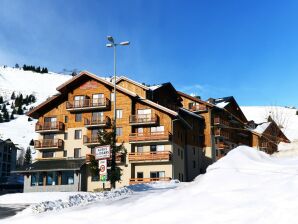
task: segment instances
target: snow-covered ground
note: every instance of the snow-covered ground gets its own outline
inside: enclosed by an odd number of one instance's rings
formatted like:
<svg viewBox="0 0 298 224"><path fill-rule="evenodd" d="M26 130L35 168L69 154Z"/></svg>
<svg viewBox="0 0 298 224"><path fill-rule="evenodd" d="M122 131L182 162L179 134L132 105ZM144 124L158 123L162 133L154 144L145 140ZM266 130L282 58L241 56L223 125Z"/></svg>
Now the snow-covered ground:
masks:
<svg viewBox="0 0 298 224"><path fill-rule="evenodd" d="M24 71L21 69L12 68L8 67L0 67L0 96L3 96L5 100L10 100L11 95L14 91L16 95L21 93L25 96L26 95L34 94L37 99L36 103L30 105L29 107L38 105L49 97L57 93L56 88L58 86L72 77L68 75L63 75L51 72L42 74L30 71ZM10 121L6 123L0 123L0 138L5 139L9 138L16 144L20 147L26 149L31 141L35 136L34 130L36 121L28 122L28 117L25 115L15 115L16 119ZM7 106L10 113L11 111L10 106Z"/></svg>
<svg viewBox="0 0 298 224"><path fill-rule="evenodd" d="M11 218L2 220L2 223L61 223L65 222L78 223L91 223L97 220L103 223L225 223L263 223L297 223L298 197L298 157L287 157L277 158L246 146L241 146L229 152L227 156L210 166L206 174L198 177L191 183L181 183L176 187L163 185L163 189L141 186L138 192L136 187L132 189L132 194L120 200L108 201L99 201L85 205L37 214L29 207L22 212ZM6 200L15 195L7 195Z"/></svg>

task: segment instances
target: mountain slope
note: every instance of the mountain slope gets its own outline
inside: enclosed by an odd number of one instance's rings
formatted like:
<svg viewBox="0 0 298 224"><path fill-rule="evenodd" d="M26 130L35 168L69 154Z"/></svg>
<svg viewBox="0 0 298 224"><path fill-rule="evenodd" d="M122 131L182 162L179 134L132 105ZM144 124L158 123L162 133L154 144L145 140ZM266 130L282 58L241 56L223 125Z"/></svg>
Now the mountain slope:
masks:
<svg viewBox="0 0 298 224"><path fill-rule="evenodd" d="M34 94L38 100L34 104L30 104L27 108L37 105L45 100L57 92L55 88L72 77L68 75L63 75L51 72L42 74L30 71L24 71L21 69L12 68L8 67L0 67L0 96L2 96L10 103L7 107L9 112L11 112L10 104L13 102L9 99L14 91L17 95L21 93L24 95ZM34 126L36 121L28 121L28 117L25 115L15 115L16 119L10 121L5 123L0 123L0 138L5 139L9 138L16 144L23 148L26 148L31 140L35 138Z"/></svg>

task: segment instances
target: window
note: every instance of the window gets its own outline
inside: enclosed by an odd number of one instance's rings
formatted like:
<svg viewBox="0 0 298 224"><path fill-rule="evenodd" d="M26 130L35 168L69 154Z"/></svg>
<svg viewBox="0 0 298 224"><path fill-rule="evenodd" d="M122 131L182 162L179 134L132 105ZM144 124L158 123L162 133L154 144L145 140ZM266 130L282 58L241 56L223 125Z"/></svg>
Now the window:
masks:
<svg viewBox="0 0 298 224"><path fill-rule="evenodd" d="M155 127L151 127L151 133L157 132L161 133L159 132L164 132L164 126L159 126Z"/></svg>
<svg viewBox="0 0 298 224"><path fill-rule="evenodd" d="M46 179L46 185L57 185L58 183L58 176L56 172L47 172Z"/></svg>
<svg viewBox="0 0 298 224"><path fill-rule="evenodd" d="M68 133L66 131L64 134L64 140L67 140L68 138Z"/></svg>
<svg viewBox="0 0 298 224"><path fill-rule="evenodd" d="M123 113L122 109L116 109L116 117L117 119L121 119L122 117L122 111Z"/></svg>
<svg viewBox="0 0 298 224"><path fill-rule="evenodd" d="M31 176L31 186L38 186L37 177L38 179L38 174L36 173L32 173Z"/></svg>
<svg viewBox="0 0 298 224"><path fill-rule="evenodd" d="M150 145L150 151L153 152L160 151L164 151L164 145Z"/></svg>
<svg viewBox="0 0 298 224"><path fill-rule="evenodd" d="M99 181L99 174L91 174L91 180L92 182Z"/></svg>
<svg viewBox="0 0 298 224"><path fill-rule="evenodd" d="M42 158L53 158L54 156L54 152L52 151L48 151L46 152L42 152Z"/></svg>
<svg viewBox="0 0 298 224"><path fill-rule="evenodd" d="M84 106L85 96L75 96L74 99L74 107L83 107Z"/></svg>
<svg viewBox="0 0 298 224"><path fill-rule="evenodd" d="M144 152L143 151L143 146L137 146L136 148L138 153Z"/></svg>
<svg viewBox="0 0 298 224"><path fill-rule="evenodd" d="M104 101L104 94L93 94L92 99L92 106L96 106L103 105Z"/></svg>
<svg viewBox="0 0 298 224"><path fill-rule="evenodd" d="M92 112L92 119L91 117L92 122L94 122L103 121L104 119L103 112Z"/></svg>
<svg viewBox="0 0 298 224"><path fill-rule="evenodd" d="M123 133L122 127L117 127L116 130L116 136L122 136L122 131Z"/></svg>
<svg viewBox="0 0 298 224"><path fill-rule="evenodd" d="M82 130L75 130L75 134L74 138L77 139L81 139L82 137Z"/></svg>
<svg viewBox="0 0 298 224"><path fill-rule="evenodd" d="M65 116L64 118L64 122L67 123L68 123L68 116Z"/></svg>
<svg viewBox="0 0 298 224"><path fill-rule="evenodd" d="M156 152L156 145L150 145L150 152Z"/></svg>
<svg viewBox="0 0 298 224"><path fill-rule="evenodd" d="M150 172L150 178L161 178L165 177L165 171L152 171L154 172Z"/></svg>
<svg viewBox="0 0 298 224"><path fill-rule="evenodd" d="M112 92L110 96L110 101L113 102L115 98L115 94Z"/></svg>
<svg viewBox="0 0 298 224"><path fill-rule="evenodd" d="M74 158L80 158L81 156L81 149L79 148L75 148L74 151Z"/></svg>
<svg viewBox="0 0 298 224"><path fill-rule="evenodd" d="M62 174L62 183L60 184L64 185L67 185L74 184L74 171L63 171Z"/></svg>
<svg viewBox="0 0 298 224"><path fill-rule="evenodd" d="M67 150L64 150L63 153L63 157L67 157Z"/></svg>
<svg viewBox="0 0 298 224"><path fill-rule="evenodd" d="M137 172L137 178L143 178L143 172Z"/></svg>
<svg viewBox="0 0 298 224"><path fill-rule="evenodd" d="M82 120L82 113L78 113L76 114L75 115L75 121L77 122L81 122Z"/></svg>
<svg viewBox="0 0 298 224"><path fill-rule="evenodd" d="M193 159L193 168L196 168L196 163Z"/></svg>

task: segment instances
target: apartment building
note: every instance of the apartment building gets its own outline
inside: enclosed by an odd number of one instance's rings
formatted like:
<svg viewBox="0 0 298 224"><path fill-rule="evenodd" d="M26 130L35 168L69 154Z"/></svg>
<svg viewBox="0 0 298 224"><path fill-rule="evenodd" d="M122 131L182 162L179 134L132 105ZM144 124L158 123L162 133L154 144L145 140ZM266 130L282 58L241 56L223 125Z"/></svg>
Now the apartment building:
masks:
<svg viewBox="0 0 298 224"><path fill-rule="evenodd" d="M280 128L273 119L269 116L268 121L260 124L255 124L252 120L250 123L251 130L252 136L252 147L256 148L269 154L271 154L278 151L278 144L281 142L289 143L290 141L289 140L281 130Z"/></svg>
<svg viewBox="0 0 298 224"><path fill-rule="evenodd" d="M15 145L10 139L2 140L0 138L0 183L5 182L6 182L7 178L12 174L10 172L16 168L17 151L17 147Z"/></svg>
<svg viewBox="0 0 298 224"><path fill-rule="evenodd" d="M170 83L149 87L124 77L116 79L117 86L116 90L117 144L123 142L128 154L117 157L117 164L122 170L122 179L115 187L138 183L160 180L178 179L182 181L189 181L202 172L202 151L204 139L204 117L182 108L182 99ZM86 155L94 154L94 148L99 145L98 132L102 129L110 130L113 116L113 101L115 97L113 90L113 81L101 78L88 72L82 72L57 88L60 93L52 97L30 111L27 115L38 120L35 129L39 136L35 141L35 148L37 152L37 157L34 163L19 172L24 174L24 191L91 191L103 187L103 182L99 181L98 176L92 176L86 163ZM107 182L104 187L110 187Z"/></svg>
<svg viewBox="0 0 298 224"><path fill-rule="evenodd" d="M248 122L245 116L233 96L216 99L211 98L207 101L204 101L198 98L189 95L182 92L178 92L182 99L182 103L184 108L204 117L205 122L204 137L204 145L203 150L204 156L205 168L209 165L227 154L232 149L240 145L246 145L251 146L252 137L251 133L246 124Z"/></svg>

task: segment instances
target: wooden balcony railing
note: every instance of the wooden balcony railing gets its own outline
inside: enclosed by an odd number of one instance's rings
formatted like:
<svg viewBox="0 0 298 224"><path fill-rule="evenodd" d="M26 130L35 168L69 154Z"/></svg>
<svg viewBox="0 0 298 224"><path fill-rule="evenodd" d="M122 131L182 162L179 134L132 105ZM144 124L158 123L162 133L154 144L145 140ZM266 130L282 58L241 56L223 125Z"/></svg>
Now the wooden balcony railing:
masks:
<svg viewBox="0 0 298 224"><path fill-rule="evenodd" d="M93 109L104 108L108 108L106 107L110 106L110 100L106 98L99 98L97 99L88 99L71 101L67 101L66 104L66 109L69 110L73 110L71 111L78 110Z"/></svg>
<svg viewBox="0 0 298 224"><path fill-rule="evenodd" d="M63 149L64 145L64 141L61 139L44 139L42 140L36 140L34 141L34 145L35 149Z"/></svg>
<svg viewBox="0 0 298 224"><path fill-rule="evenodd" d="M229 137L229 133L227 131L217 128L216 129L215 127L214 132L215 137L222 137L228 139Z"/></svg>
<svg viewBox="0 0 298 224"><path fill-rule="evenodd" d="M268 142L263 142L260 144L260 148L268 148L269 146Z"/></svg>
<svg viewBox="0 0 298 224"><path fill-rule="evenodd" d="M90 127L100 127L109 126L111 123L111 119L107 116L105 117L92 117L91 119L85 118L84 120L84 124L87 128Z"/></svg>
<svg viewBox="0 0 298 224"><path fill-rule="evenodd" d="M64 130L64 123L60 122L45 122L43 123L37 122L35 126L35 131L40 133L43 132L60 132Z"/></svg>
<svg viewBox="0 0 298 224"><path fill-rule="evenodd" d="M192 111L206 111L207 109L206 105L202 104L196 104L198 105L194 105L189 109Z"/></svg>
<svg viewBox="0 0 298 224"><path fill-rule="evenodd" d="M171 137L171 134L168 132L151 132L147 133L131 133L129 136L129 142L139 142L162 141L169 141Z"/></svg>
<svg viewBox="0 0 298 224"><path fill-rule="evenodd" d="M130 115L129 119L129 123L132 125L147 124L156 124L158 120L158 118L156 114L140 114L136 115Z"/></svg>
<svg viewBox="0 0 298 224"><path fill-rule="evenodd" d="M219 143L216 143L216 148L222 150L230 148L228 147L230 146L222 142Z"/></svg>
<svg viewBox="0 0 298 224"><path fill-rule="evenodd" d="M83 144L88 145L94 145L99 144L99 139L98 135L94 135L88 136L89 135L84 135L83 138Z"/></svg>
<svg viewBox="0 0 298 224"><path fill-rule="evenodd" d="M129 153L128 157L129 161L170 161L172 156L172 153L169 151L156 151L154 152L135 152Z"/></svg>
<svg viewBox="0 0 298 224"><path fill-rule="evenodd" d="M215 117L214 120L214 125L220 125L229 126L229 122L228 121L223 119L219 117Z"/></svg>
<svg viewBox="0 0 298 224"><path fill-rule="evenodd" d="M160 177L158 178L130 178L130 182L129 183L130 185L142 183L146 183L160 181L169 181L172 179L169 177Z"/></svg>

